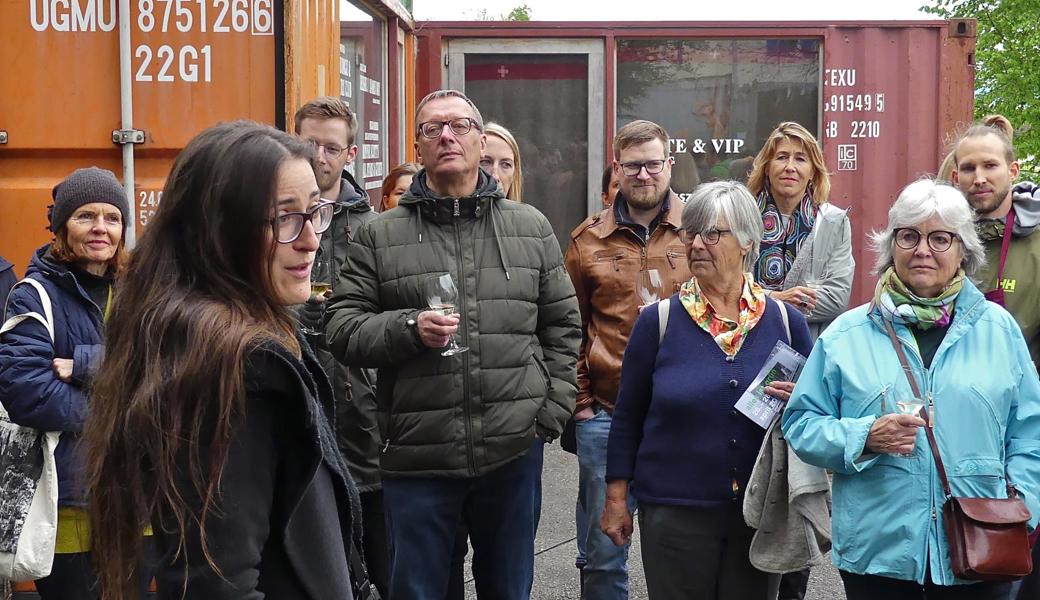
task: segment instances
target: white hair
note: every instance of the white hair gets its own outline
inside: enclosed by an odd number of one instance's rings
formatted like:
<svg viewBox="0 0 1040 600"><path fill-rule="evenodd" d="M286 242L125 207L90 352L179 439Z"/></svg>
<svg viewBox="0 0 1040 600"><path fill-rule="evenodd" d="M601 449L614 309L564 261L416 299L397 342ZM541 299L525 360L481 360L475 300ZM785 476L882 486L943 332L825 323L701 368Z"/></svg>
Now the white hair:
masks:
<svg viewBox="0 0 1040 600"><path fill-rule="evenodd" d="M744 272L752 271L758 259L761 241L763 234L762 217L755 199L743 184L733 181L717 181L698 185L682 210L682 228L691 233L704 233L715 228L720 214L724 217L732 233L741 247L751 247L744 259Z"/></svg>
<svg viewBox="0 0 1040 600"><path fill-rule="evenodd" d="M894 264L894 230L907 227L915 227L935 216L960 239L961 265L968 277L972 277L985 262L984 249L975 228L975 214L962 193L954 187L928 179L922 179L910 184L903 189L888 212L888 222L884 230L874 232L870 235L872 249L878 253L874 272L878 275Z"/></svg>

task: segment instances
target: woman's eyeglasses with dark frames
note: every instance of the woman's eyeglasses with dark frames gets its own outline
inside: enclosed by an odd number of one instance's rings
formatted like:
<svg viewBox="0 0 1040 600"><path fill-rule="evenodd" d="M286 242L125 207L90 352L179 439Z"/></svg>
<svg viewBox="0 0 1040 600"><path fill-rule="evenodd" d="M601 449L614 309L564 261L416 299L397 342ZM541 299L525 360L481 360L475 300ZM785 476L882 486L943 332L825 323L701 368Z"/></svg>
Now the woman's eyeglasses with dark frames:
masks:
<svg viewBox="0 0 1040 600"><path fill-rule="evenodd" d="M940 253L949 250L953 243L958 237L955 233L946 231L937 230L929 233L926 237L928 247L934 252ZM906 250L913 250L917 248L920 243L922 236L921 232L913 228L897 228L892 232L897 246Z"/></svg>
<svg viewBox="0 0 1040 600"><path fill-rule="evenodd" d="M723 234L729 233L733 230L727 229L712 229L705 232L694 232L684 229L678 229L680 240L685 244L692 244L697 235L700 235L705 245L717 245Z"/></svg>
<svg viewBox="0 0 1040 600"><path fill-rule="evenodd" d="M306 222L310 221L316 234L321 234L329 228L333 217L335 202L322 202L307 212L295 212L282 214L270 220L276 238L279 243L286 244L295 242L301 234Z"/></svg>

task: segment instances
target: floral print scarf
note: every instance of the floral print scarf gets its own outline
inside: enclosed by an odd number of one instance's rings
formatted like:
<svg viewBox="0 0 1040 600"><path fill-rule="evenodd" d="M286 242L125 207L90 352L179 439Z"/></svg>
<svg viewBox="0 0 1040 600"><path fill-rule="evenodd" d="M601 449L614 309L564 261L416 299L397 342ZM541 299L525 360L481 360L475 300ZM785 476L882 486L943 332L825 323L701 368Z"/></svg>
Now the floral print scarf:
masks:
<svg viewBox="0 0 1040 600"><path fill-rule="evenodd" d="M711 335L722 351L728 356L736 356L749 331L754 328L765 313L766 303L766 293L755 281L750 273L745 273L743 289L739 302L740 306L738 320L735 322L719 315L703 294L695 277L680 287L679 300L697 325Z"/></svg>

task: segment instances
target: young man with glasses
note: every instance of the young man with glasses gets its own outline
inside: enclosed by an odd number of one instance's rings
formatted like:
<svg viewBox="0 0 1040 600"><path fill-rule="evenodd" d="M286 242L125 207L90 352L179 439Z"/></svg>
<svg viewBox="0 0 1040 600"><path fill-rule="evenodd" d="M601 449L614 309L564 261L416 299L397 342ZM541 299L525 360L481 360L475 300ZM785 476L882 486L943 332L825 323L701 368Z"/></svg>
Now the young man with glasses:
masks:
<svg viewBox="0 0 1040 600"><path fill-rule="evenodd" d="M324 335L311 333L322 331L327 295L311 297L298 311L302 328L333 385L336 402L335 419L338 446L358 487L362 506L364 547L370 579L385 597L388 588L389 552L383 513L383 497L379 466L381 442L376 425L375 372L344 361L330 351ZM314 143L319 151L315 173L322 198L335 203L331 225L321 239L316 260L331 256L331 291L336 292L337 275L345 262L358 230L376 217L366 193L346 168L355 160L358 148L354 143L357 121L349 106L339 98L324 96L306 102L294 116L296 134Z"/></svg>
<svg viewBox="0 0 1040 600"><path fill-rule="evenodd" d="M388 529L392 547L390 596L396 600L427 600L445 597L456 530L461 521L467 526L474 551L473 568L478 596L503 600L527 600L530 596L534 567L534 541L540 512L542 444L558 437L573 408L581 320L559 246L549 221L531 205L506 201L496 181L478 167L486 145L481 114L465 94L443 89L423 98L416 110L415 150L423 166L395 210L383 213L359 233L330 305L327 333L335 353L346 361L379 369L379 424L384 437L381 462ZM449 273L457 293L445 299L445 288L428 285ZM452 335L466 351L445 357L443 350Z"/></svg>
<svg viewBox="0 0 1040 600"><path fill-rule="evenodd" d="M578 365L578 390L575 421L579 468L579 502L588 518L585 527L579 517L577 536L584 541L585 563L581 573L586 598L598 600L624 599L628 597L627 546L617 547L599 528L606 495L606 456L611 417L619 383L621 361L627 340L642 304L638 290L643 270L656 269L661 277L660 297L670 296L679 284L691 278L679 232L683 204L670 188L672 158L668 156L668 135L659 125L640 119L620 128L613 142L613 169L620 186L612 206L590 217L573 231L565 262L577 294L584 330Z"/></svg>

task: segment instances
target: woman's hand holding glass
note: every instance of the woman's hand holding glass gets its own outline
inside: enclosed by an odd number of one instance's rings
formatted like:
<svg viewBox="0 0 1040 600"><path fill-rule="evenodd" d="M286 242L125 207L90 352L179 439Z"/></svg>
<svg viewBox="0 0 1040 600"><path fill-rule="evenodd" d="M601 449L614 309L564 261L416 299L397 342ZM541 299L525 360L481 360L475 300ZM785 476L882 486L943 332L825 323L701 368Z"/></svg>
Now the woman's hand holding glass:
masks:
<svg viewBox="0 0 1040 600"><path fill-rule="evenodd" d="M918 429L925 425L925 421L915 414L885 414L878 418L872 425L866 441L866 449L872 452L908 456L914 451Z"/></svg>

